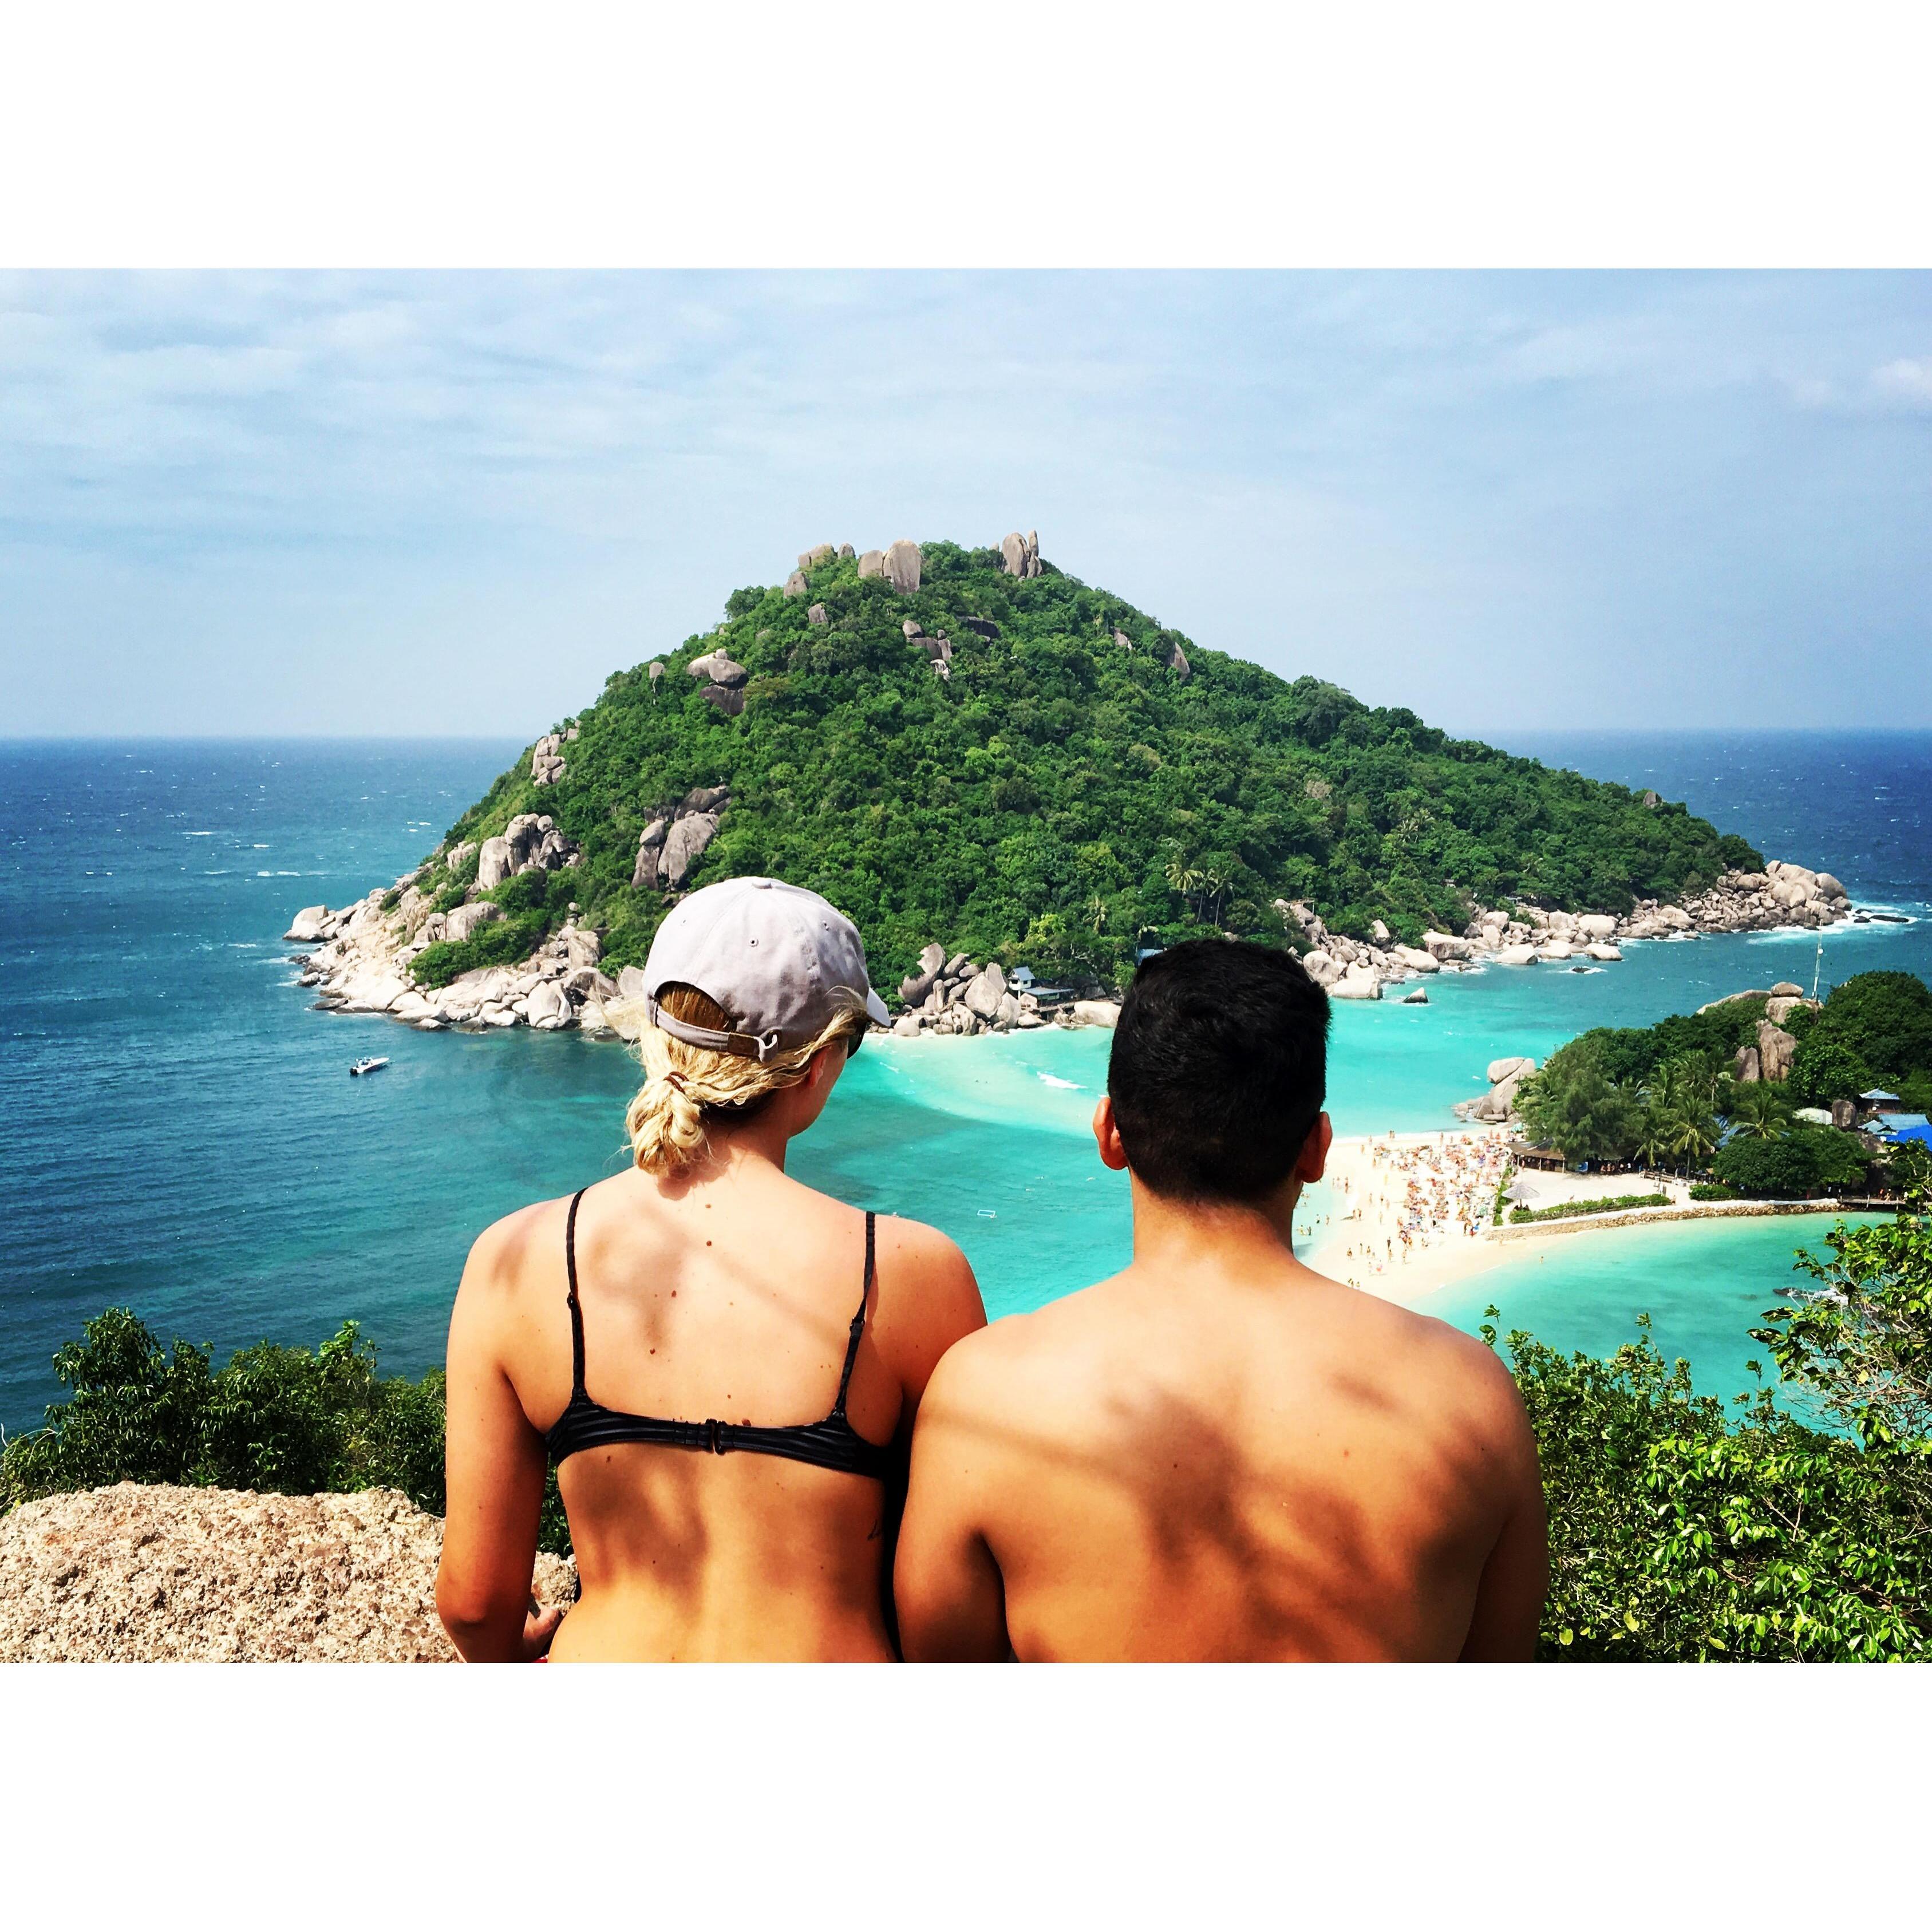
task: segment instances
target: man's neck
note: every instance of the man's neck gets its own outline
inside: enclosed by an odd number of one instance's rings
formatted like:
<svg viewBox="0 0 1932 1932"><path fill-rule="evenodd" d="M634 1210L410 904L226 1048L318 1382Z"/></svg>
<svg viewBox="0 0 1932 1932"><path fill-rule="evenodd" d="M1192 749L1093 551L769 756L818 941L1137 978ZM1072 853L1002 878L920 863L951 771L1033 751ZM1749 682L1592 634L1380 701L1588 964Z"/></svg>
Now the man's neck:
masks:
<svg viewBox="0 0 1932 1932"><path fill-rule="evenodd" d="M1293 1260L1292 1217L1302 1190L1300 1183L1291 1183L1262 1201L1253 1202L1184 1201L1156 1195L1136 1179L1132 1182L1134 1264L1161 1272L1198 1271L1204 1264L1217 1270L1231 1263L1238 1269L1244 1262L1268 1268Z"/></svg>

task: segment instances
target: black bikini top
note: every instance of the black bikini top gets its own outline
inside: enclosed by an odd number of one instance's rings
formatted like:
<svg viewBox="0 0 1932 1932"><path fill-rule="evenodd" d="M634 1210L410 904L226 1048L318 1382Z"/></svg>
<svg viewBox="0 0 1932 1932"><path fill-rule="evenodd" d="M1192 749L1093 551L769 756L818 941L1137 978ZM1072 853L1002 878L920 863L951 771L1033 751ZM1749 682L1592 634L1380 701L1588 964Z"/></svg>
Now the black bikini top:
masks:
<svg viewBox="0 0 1932 1932"><path fill-rule="evenodd" d="M866 1300L874 1273L874 1216L867 1213L866 1262L860 1303L850 1327L850 1339L836 1400L824 1420L769 1428L710 1419L701 1423L651 1418L614 1411L590 1400L585 1386L585 1343L578 1287L574 1235L581 1190L571 1202L566 1225L566 1256L573 1347L573 1388L568 1405L544 1438L550 1456L557 1462L584 1450L623 1443L641 1442L722 1454L734 1450L772 1455L884 1480L891 1465L891 1449L860 1436L847 1418L845 1404L864 1327Z"/></svg>

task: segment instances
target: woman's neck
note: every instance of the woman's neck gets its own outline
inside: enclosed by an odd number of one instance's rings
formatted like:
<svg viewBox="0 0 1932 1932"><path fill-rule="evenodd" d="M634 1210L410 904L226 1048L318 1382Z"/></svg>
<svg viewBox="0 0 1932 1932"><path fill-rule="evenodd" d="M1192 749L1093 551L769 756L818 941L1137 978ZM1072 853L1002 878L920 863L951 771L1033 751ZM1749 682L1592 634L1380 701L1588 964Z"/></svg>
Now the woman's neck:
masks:
<svg viewBox="0 0 1932 1932"><path fill-rule="evenodd" d="M790 1136L784 1121L770 1118L776 1110L766 1107L748 1120L727 1126L714 1120L706 1124L712 1152L696 1178L724 1178L745 1165L761 1163L783 1172Z"/></svg>

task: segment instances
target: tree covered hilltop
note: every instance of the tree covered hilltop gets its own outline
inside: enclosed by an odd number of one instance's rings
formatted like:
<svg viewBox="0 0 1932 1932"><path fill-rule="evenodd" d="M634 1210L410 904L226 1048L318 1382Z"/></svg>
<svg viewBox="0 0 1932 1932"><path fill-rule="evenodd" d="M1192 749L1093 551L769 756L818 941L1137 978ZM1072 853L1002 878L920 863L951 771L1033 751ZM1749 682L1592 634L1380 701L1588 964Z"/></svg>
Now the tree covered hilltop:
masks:
<svg viewBox="0 0 1932 1932"><path fill-rule="evenodd" d="M522 958L566 923L599 935L604 968L639 962L674 894L734 874L770 873L820 891L859 923L878 979L890 988L935 938L976 956L1118 982L1144 928L1171 940L1212 930L1306 941L1276 902L1301 902L1331 933L1414 944L1432 928L1460 934L1478 910L1506 901L1577 912L1624 914L1639 900L1683 901L1761 856L1678 805L1448 735L1402 707L1373 709L1317 677L1289 680L1195 640L1040 559L1035 542L1011 536L1001 549L904 543L861 556L826 544L806 554L786 584L734 591L719 626L659 659L614 674L594 705L544 736L464 814L406 889L416 915L410 970L419 987Z"/></svg>

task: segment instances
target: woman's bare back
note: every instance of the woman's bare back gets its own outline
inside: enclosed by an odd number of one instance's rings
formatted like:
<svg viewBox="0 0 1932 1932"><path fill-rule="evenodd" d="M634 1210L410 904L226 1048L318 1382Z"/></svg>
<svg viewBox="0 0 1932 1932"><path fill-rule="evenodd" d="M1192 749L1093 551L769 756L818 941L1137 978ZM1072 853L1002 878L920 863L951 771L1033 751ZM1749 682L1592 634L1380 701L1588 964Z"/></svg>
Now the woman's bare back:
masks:
<svg viewBox="0 0 1932 1932"><path fill-rule="evenodd" d="M634 1441L591 1444L565 1454L558 1474L582 1582L582 1595L554 1643L554 1658L884 1658L890 1655L883 1575L912 1412L932 1367L952 1340L984 1320L970 1270L950 1241L918 1224L880 1218L872 1281L866 1282L866 1216L793 1180L769 1162L741 1160L700 1180L669 1184L634 1170L591 1187L580 1198L574 1237L586 1397L602 1410L628 1416L774 1427L823 1423L835 1406L862 1292L866 1314L843 1408L859 1443L896 1450L889 1481L773 1454L724 1453ZM501 1366L531 1436L541 1441L572 1402L573 1347L566 1249L570 1203L556 1200L524 1210L487 1235Z"/></svg>

